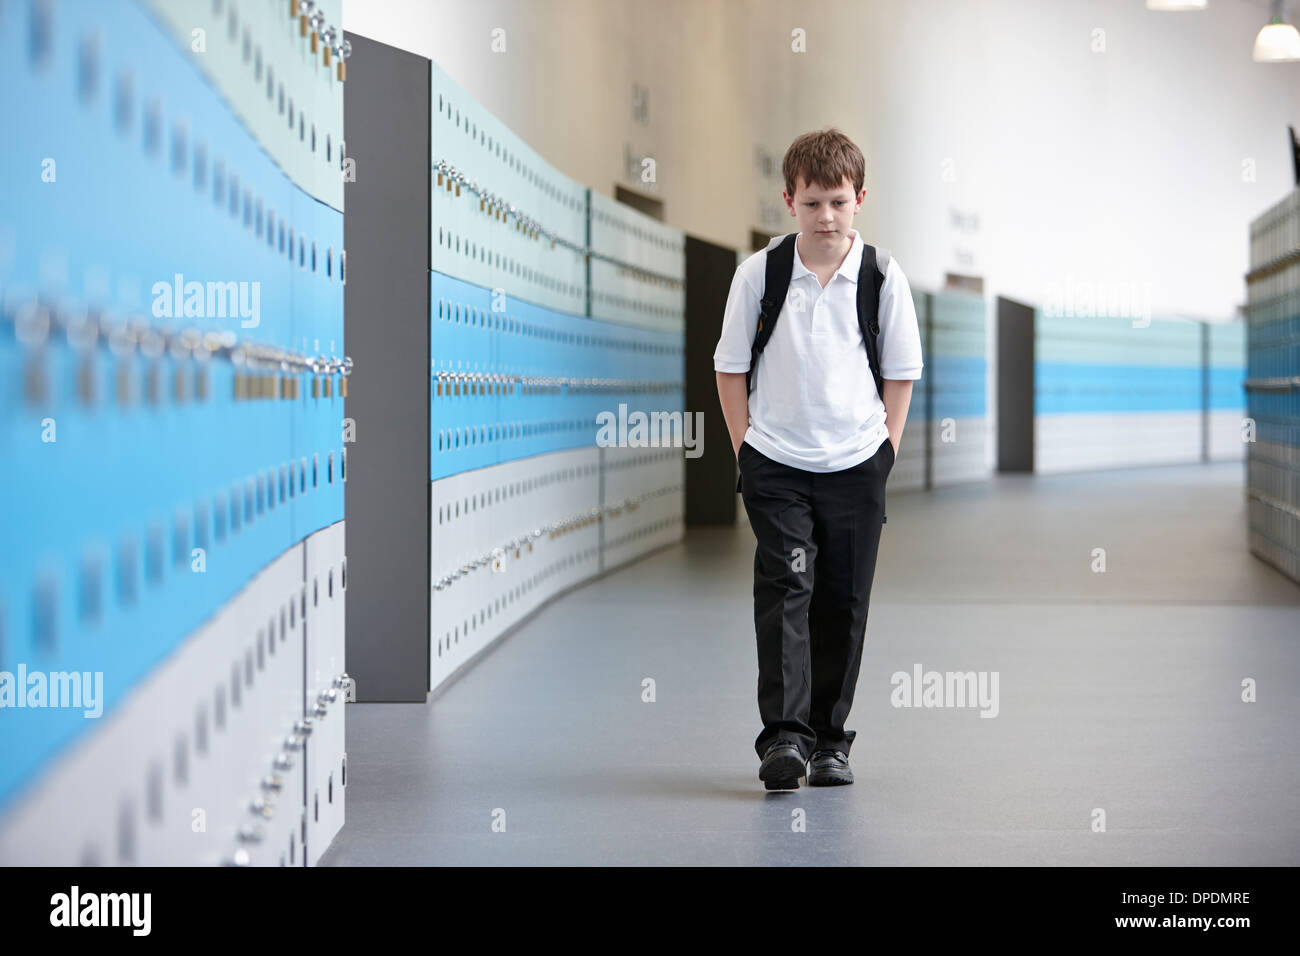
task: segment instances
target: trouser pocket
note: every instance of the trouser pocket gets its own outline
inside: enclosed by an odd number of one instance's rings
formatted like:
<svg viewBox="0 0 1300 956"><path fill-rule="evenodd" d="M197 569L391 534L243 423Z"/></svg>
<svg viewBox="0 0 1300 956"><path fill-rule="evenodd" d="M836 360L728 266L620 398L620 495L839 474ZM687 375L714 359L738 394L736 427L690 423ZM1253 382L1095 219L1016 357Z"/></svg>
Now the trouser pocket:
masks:
<svg viewBox="0 0 1300 956"><path fill-rule="evenodd" d="M746 451L753 453L754 449L743 441L737 453L738 469L738 475L736 487L736 492L742 492L742 482L744 467L743 463Z"/></svg>
<svg viewBox="0 0 1300 956"><path fill-rule="evenodd" d="M885 490L883 486L887 484L888 478L894 464L896 455L892 440L887 436L877 454L885 455L888 463L882 462L884 466L882 470L882 486L881 493L883 503L885 500ZM882 524L887 522L887 511L882 504Z"/></svg>

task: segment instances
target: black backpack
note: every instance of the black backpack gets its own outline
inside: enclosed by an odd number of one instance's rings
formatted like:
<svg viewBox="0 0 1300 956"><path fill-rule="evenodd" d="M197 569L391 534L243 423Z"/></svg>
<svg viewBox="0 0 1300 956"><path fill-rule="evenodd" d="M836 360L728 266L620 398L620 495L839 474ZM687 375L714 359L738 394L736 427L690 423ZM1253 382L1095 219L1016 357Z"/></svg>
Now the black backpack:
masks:
<svg viewBox="0 0 1300 956"><path fill-rule="evenodd" d="M775 247L768 246L765 281L757 332L752 346L750 369L746 372L747 394L753 391L752 378L759 356L769 339L784 304L792 274L797 232L786 235ZM857 287L857 314L878 394L883 398L883 378L880 368L878 337L880 333L878 316L880 293L890 258L888 251L864 244Z"/></svg>

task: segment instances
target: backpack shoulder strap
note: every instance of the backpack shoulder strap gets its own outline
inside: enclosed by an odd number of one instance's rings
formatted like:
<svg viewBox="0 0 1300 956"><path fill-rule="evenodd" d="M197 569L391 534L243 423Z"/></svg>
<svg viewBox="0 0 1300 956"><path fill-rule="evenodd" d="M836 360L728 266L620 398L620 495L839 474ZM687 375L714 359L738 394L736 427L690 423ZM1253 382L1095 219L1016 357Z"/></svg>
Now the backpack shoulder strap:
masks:
<svg viewBox="0 0 1300 956"><path fill-rule="evenodd" d="M883 397L883 377L881 371L879 336L879 308L881 291L891 256L888 251L864 244L858 281L857 304L859 323L871 370L879 396Z"/></svg>
<svg viewBox="0 0 1300 956"><path fill-rule="evenodd" d="M767 247L764 289L760 305L760 314L755 338L752 344L750 368L746 374L747 393L753 390L753 377L759 356L769 340L784 303L792 275L796 232L772 240Z"/></svg>
<svg viewBox="0 0 1300 956"><path fill-rule="evenodd" d="M889 250L878 247L876 247L876 263L881 285L888 273L888 269L891 258L891 254Z"/></svg>

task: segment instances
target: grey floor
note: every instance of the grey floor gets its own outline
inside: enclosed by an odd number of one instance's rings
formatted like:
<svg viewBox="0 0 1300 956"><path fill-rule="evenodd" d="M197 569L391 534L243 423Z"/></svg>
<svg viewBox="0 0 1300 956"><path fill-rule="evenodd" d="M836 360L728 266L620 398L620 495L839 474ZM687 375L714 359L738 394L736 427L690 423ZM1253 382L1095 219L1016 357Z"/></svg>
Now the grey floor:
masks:
<svg viewBox="0 0 1300 956"><path fill-rule="evenodd" d="M969 865L1300 865L1300 588L1247 552L1241 465L1218 464L1045 477L1008 477L931 492L891 492L854 710L853 786L768 794L757 777L756 663L752 622L752 533L743 518L736 528L692 530L683 541L560 598L514 632L429 705L349 704L347 824L324 858L324 865L625 865L942 864ZM925 670L999 672L999 712L990 720L973 709L892 707L890 674ZM1245 679L1256 681L1257 702L1241 701ZM1094 548L1105 548L1106 572L1093 572ZM655 681L656 701L642 702L644 679Z"/></svg>

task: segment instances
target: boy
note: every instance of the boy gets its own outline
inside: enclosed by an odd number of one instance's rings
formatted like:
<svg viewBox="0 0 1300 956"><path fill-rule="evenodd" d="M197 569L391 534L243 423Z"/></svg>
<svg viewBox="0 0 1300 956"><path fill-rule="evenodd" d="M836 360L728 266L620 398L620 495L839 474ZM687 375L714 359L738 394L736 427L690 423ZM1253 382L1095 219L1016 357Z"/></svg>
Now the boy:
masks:
<svg viewBox="0 0 1300 956"><path fill-rule="evenodd" d="M871 588L884 514L886 480L895 460L910 402L912 383L922 372L920 336L909 285L896 261L885 259L882 284L869 259L866 274L880 284L878 349L884 394L878 393L857 313L857 286L866 245L851 224L864 199L865 162L861 151L840 131L833 129L800 135L783 156L784 199L798 225L789 290L755 368L750 369L768 258L780 239L743 261L733 278L714 360L721 405L738 461L743 502L756 538L754 604L759 669L758 700L763 729L754 742L766 790L796 789L806 769L809 786L853 783L847 758L856 732L844 730L858 677ZM747 397L746 372L754 386Z"/></svg>

